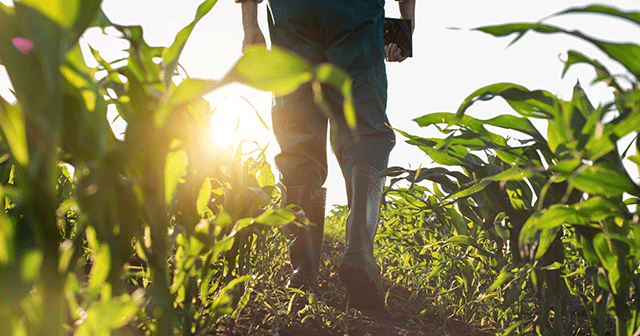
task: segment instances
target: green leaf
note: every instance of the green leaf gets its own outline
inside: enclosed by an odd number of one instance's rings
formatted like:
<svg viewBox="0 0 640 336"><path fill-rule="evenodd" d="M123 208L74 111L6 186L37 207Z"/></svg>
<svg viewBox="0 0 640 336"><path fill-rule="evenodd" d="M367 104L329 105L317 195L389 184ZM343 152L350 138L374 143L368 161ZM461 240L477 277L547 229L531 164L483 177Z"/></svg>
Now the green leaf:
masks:
<svg viewBox="0 0 640 336"><path fill-rule="evenodd" d="M558 227L563 224L578 225L583 225L588 226L590 222L588 217L586 217L575 208L560 204L556 204L544 210L536 216L532 216L525 225L531 230L552 229Z"/></svg>
<svg viewBox="0 0 640 336"><path fill-rule="evenodd" d="M217 260L218 256L222 253L224 253L232 249L233 247L235 237L231 236L229 237L223 239L223 240L215 242L213 245L212 250L212 260Z"/></svg>
<svg viewBox="0 0 640 336"><path fill-rule="evenodd" d="M635 105L630 113L624 117L621 121L614 125L611 129L611 133L615 134L616 138L620 139L621 138L632 132L637 132L640 128L640 106Z"/></svg>
<svg viewBox="0 0 640 336"><path fill-rule="evenodd" d="M567 111L563 111L567 123L570 123L572 130L582 130L589 116L592 115L595 109L586 95L586 93L582 87L579 81L576 81L576 84L574 85L572 98L571 103L571 109L567 109ZM575 112L576 107L579 111Z"/></svg>
<svg viewBox="0 0 640 336"><path fill-rule="evenodd" d="M275 226L280 226L288 224L292 222L296 219L295 215L290 211L286 209L280 209L276 210L272 209L269 209L253 220L257 223Z"/></svg>
<svg viewBox="0 0 640 336"><path fill-rule="evenodd" d="M598 70L602 70L606 71L606 69L601 63L596 60L591 59L587 57L579 52L573 50L567 51L567 60L565 61L565 65L563 69L562 76L564 77L566 73L571 66L575 64L581 63L585 63L591 65Z"/></svg>
<svg viewBox="0 0 640 336"><path fill-rule="evenodd" d="M28 165L29 158L25 122L24 115L19 106L10 104L1 97L0 98L0 128L4 137L8 144L12 155L19 165L26 166Z"/></svg>
<svg viewBox="0 0 640 336"><path fill-rule="evenodd" d="M431 149L421 148L424 152L425 151L434 162L442 165L453 166L466 166L466 163L459 156L453 155L448 154L450 153L445 153Z"/></svg>
<svg viewBox="0 0 640 336"><path fill-rule="evenodd" d="M517 33L517 37L511 42L512 44L521 38L524 34L530 30L545 34L562 33L568 34L589 42L594 45L610 57L621 64L631 73L635 76L637 80L640 80L640 46L630 43L617 43L607 42L593 38L584 34L579 31L568 31L558 27L537 23L519 23L515 24L509 24L494 26L480 27L475 29L497 36L506 36L512 34Z"/></svg>
<svg viewBox="0 0 640 336"><path fill-rule="evenodd" d="M638 196L637 187L629 178L620 172L600 165L581 165L577 160L572 161L563 161L554 166L550 167L551 171L563 173L570 176L571 180L572 186L579 190L592 194L602 195L608 197L620 195L624 192Z"/></svg>
<svg viewBox="0 0 640 336"><path fill-rule="evenodd" d="M462 130L460 135L456 135L452 134L443 139L428 139L436 142L436 150L440 150L448 147L455 146L461 146L469 148L471 150L481 150L491 148L497 149L502 147L488 140L486 137L479 133L474 132L470 132L466 130Z"/></svg>
<svg viewBox="0 0 640 336"><path fill-rule="evenodd" d="M162 80L161 68L154 62L155 58L160 58L165 47L152 47L148 45L144 39L143 30L141 26L129 26L113 25L125 36L121 37L131 43L127 51L129 55L127 59L127 64L119 69L119 73L126 76L128 80L127 89L127 93L130 99L131 109L139 115L149 115L155 110L159 100L167 89Z"/></svg>
<svg viewBox="0 0 640 336"><path fill-rule="evenodd" d="M519 34L517 36L510 44L512 44L519 40L527 32L532 29L542 33L557 33L565 31L556 27L541 24L537 23L536 24L524 23L511 23L501 25L487 26L475 28L475 29L492 35L498 37L504 37L515 33Z"/></svg>
<svg viewBox="0 0 640 336"><path fill-rule="evenodd" d="M485 125L489 125L499 127L516 131L526 134L530 136L535 140L539 142L544 142L544 138L531 122L528 118L523 118L510 115L501 115L491 119L482 121Z"/></svg>
<svg viewBox="0 0 640 336"><path fill-rule="evenodd" d="M621 11L615 8L601 5L589 5L582 7L575 7L564 10L553 15L556 16L573 13L581 13L604 14L602 15L617 17L631 22L640 25L640 12L632 11L624 12L626 11Z"/></svg>
<svg viewBox="0 0 640 336"><path fill-rule="evenodd" d="M521 230L519 240L522 248L528 246L533 246L538 245L535 256L536 259L542 257L551 244L561 225L565 224L574 225L583 225L588 226L590 223L588 218L586 218L574 208L560 204L556 204L533 215L527 220Z"/></svg>
<svg viewBox="0 0 640 336"><path fill-rule="evenodd" d="M523 169L516 166L508 169L502 172L492 176L486 178L486 179L498 182L507 181L521 181L525 179L525 178L529 178L535 175L535 171L528 169Z"/></svg>
<svg viewBox="0 0 640 336"><path fill-rule="evenodd" d="M414 120L419 126L424 127L434 124L443 123L450 125L456 125L461 126L482 134L494 143L500 146L506 146L506 141L503 137L488 131L484 126L484 121L482 121L466 115L458 115L446 112L442 112L438 113L431 113L415 119Z"/></svg>
<svg viewBox="0 0 640 336"><path fill-rule="evenodd" d="M267 163L262 166L259 171L257 179L258 185L262 188L266 187L267 186L271 186L275 184L275 178L271 169L271 166Z"/></svg>
<svg viewBox="0 0 640 336"><path fill-rule="evenodd" d="M447 196L447 199L456 199L461 198L468 197L472 195L485 189L492 181L490 180L483 180L476 183L469 187L458 191L451 195Z"/></svg>
<svg viewBox="0 0 640 336"><path fill-rule="evenodd" d="M58 94L61 86L59 68L64 61L64 54L77 42L70 39L68 30L50 17L39 8L34 7L27 3L21 1L15 3L16 14L22 28L24 29L23 36L33 43L33 51L24 57L37 59L38 69L43 73L46 91L41 92L29 91L32 95L39 98L39 100L44 100L48 106L42 110L34 111L24 111L30 114L38 114L45 118L44 122L54 122L60 108ZM78 6L78 0L72 0L73 6ZM48 7L47 2L37 2L44 4L43 7ZM54 2L61 2L61 0L54 0ZM58 6L55 3L52 7ZM36 1L31 0L34 4Z"/></svg>
<svg viewBox="0 0 640 336"><path fill-rule="evenodd" d="M533 197L531 190L527 184L521 178L519 180L506 183L506 191L508 195L512 206L517 210L524 210L526 211L531 210L531 204Z"/></svg>
<svg viewBox="0 0 640 336"><path fill-rule="evenodd" d="M20 0L21 3L36 9L64 28L70 29L78 16L81 3L81 0L49 0L45 1L37 0Z"/></svg>
<svg viewBox="0 0 640 336"><path fill-rule="evenodd" d="M487 290L487 292L491 292L497 289L507 281L513 277L513 273L507 271L506 272L504 268L495 280Z"/></svg>
<svg viewBox="0 0 640 336"><path fill-rule="evenodd" d="M77 41L79 38L89 26L97 26L104 27L110 23L102 11L100 7L102 0L80 0L78 11L79 12L68 37L70 41Z"/></svg>
<svg viewBox="0 0 640 336"><path fill-rule="evenodd" d="M407 172L407 175L404 179L413 184L418 183L424 180L430 180L440 184L449 192L459 189L459 185L455 183L447 177L447 175L456 178L461 185L470 182L470 179L460 172L452 172L440 167L434 168L424 168L414 171L409 170L397 167L392 167L390 170L379 173L379 177L388 176L396 176ZM387 172L393 172L391 175Z"/></svg>
<svg viewBox="0 0 640 336"><path fill-rule="evenodd" d="M539 231L540 235L538 240L539 244L534 257L535 260L540 260L546 253L550 247L560 231L560 227L555 227L550 229L544 229Z"/></svg>
<svg viewBox="0 0 640 336"><path fill-rule="evenodd" d="M583 132L586 124L595 122L593 119L597 117L598 113L593 113L595 110L586 96L578 81L574 87L572 100L569 102L558 100L558 111L553 120L549 120L548 127L548 143L550 150L554 152L557 157L562 159L572 157L574 151L582 151L592 134L592 129L587 132Z"/></svg>
<svg viewBox="0 0 640 336"><path fill-rule="evenodd" d="M250 290L251 289L247 287L244 293L240 299L236 308L232 314L231 315L232 318L237 318L241 312L246 306L249 301L252 290Z"/></svg>
<svg viewBox="0 0 640 336"><path fill-rule="evenodd" d="M103 32L105 27L113 26L113 24L108 18L105 14L102 9L99 9L92 21L89 25L89 27L96 27L103 28ZM103 0L99 0L100 3Z"/></svg>
<svg viewBox="0 0 640 336"><path fill-rule="evenodd" d="M518 328L527 323L531 323L532 321L528 319L521 319L516 322L505 331L504 336L509 336L514 335Z"/></svg>
<svg viewBox="0 0 640 336"><path fill-rule="evenodd" d="M621 91L622 90L616 81L613 77L608 71L599 61L589 58L582 54L578 52L570 49L567 53L567 58L562 74L563 78L571 66L581 63L588 64L592 66L596 72L597 76L593 82L601 81Z"/></svg>
<svg viewBox="0 0 640 336"><path fill-rule="evenodd" d="M93 304L86 312L86 318L76 329L74 336L110 335L113 330L121 328L131 321L136 315L142 302L142 297L138 298L131 298L127 295L122 296Z"/></svg>
<svg viewBox="0 0 640 336"><path fill-rule="evenodd" d="M557 102L557 98L547 91L541 90L530 91L524 87L513 83L496 83L477 90L467 97L463 102L457 111L457 115L463 115L468 108L477 101L486 101L498 96L506 100L509 105L517 112L526 117L530 117L547 119L557 114L556 110Z"/></svg>
<svg viewBox="0 0 640 336"><path fill-rule="evenodd" d="M436 266L434 267L427 277L426 280L427 281L434 277L435 276L441 274L444 269L446 265L446 263L445 262L441 262Z"/></svg>
<svg viewBox="0 0 640 336"><path fill-rule="evenodd" d="M617 294L620 289L620 283L621 273L619 267L619 256L611 249L609 241L604 233L597 233L593 239L593 243L595 251L599 259L603 266L607 271L607 276L612 291L614 295Z"/></svg>
<svg viewBox="0 0 640 336"><path fill-rule="evenodd" d="M268 194L262 189L261 188L247 187L249 191L250 191L256 196L261 199L265 201L269 201L271 198L272 197Z"/></svg>
<svg viewBox="0 0 640 336"><path fill-rule="evenodd" d="M467 236L463 235L456 235L446 240L446 241L443 243L448 244L467 245L476 246L478 245L476 240L472 237Z"/></svg>
<svg viewBox="0 0 640 336"><path fill-rule="evenodd" d="M174 41L170 47L164 50L162 64L164 71L164 81L167 88L171 83L171 79L177 67L179 58L189 37L196 25L213 7L217 2L217 0L206 0L200 4L196 12L196 16L192 22L181 30L176 36Z"/></svg>
<svg viewBox="0 0 640 336"><path fill-rule="evenodd" d="M98 239L95 228L93 227L87 227L85 234L89 250L91 253L91 260L93 264L89 278L89 290L94 293L99 293L102 286L105 282L108 276L109 271L111 267L111 259L109 245L105 243L101 243Z"/></svg>
<svg viewBox="0 0 640 336"><path fill-rule="evenodd" d="M37 280L39 276L43 258L42 251L34 249L32 249L23 253L20 266L20 275L22 280L26 282L32 282Z"/></svg>
<svg viewBox="0 0 640 336"><path fill-rule="evenodd" d="M243 282L247 282L252 281L252 277L248 275L239 277L232 280L216 295L212 303L211 311L215 312L215 314L233 313L233 308L229 307L225 309L221 308L230 304L231 298L229 292L232 292L236 286ZM213 317L217 320L220 316L216 315Z"/></svg>
<svg viewBox="0 0 640 336"><path fill-rule="evenodd" d="M547 133L548 139L547 143L551 152L553 152L555 156L560 159L565 159L569 157L568 150L566 144L570 142L568 138L568 132L572 131L563 127L562 124L554 120L549 120L547 128Z"/></svg>
<svg viewBox="0 0 640 336"><path fill-rule="evenodd" d="M592 197L585 201L573 205L571 206L583 216L588 218L592 222L599 222L611 217L622 216L622 212L619 205L605 198L598 196Z"/></svg>
<svg viewBox="0 0 640 336"><path fill-rule="evenodd" d="M35 57L33 53L27 56L22 55L12 44L12 39L16 37L24 37L25 33L22 30L14 9L0 4L0 22L2 22L2 29L0 29L0 60L5 67L15 91L15 95L25 113L40 111L44 111L47 107L47 100L41 95L47 91L46 81L39 58ZM33 98L38 96L38 100Z"/></svg>
<svg viewBox="0 0 640 336"><path fill-rule="evenodd" d="M495 228L496 232L500 238L504 241L508 241L510 236L510 234L507 221L505 220L506 216L504 212L501 212L496 215L494 220L493 227Z"/></svg>
<svg viewBox="0 0 640 336"><path fill-rule="evenodd" d="M352 80L348 73L332 64L324 63L319 65L315 69L315 79L323 83L328 84L333 87L341 93L343 97L344 116L348 126L352 129L355 129L357 120L355 109L353 104L352 89Z"/></svg>
<svg viewBox="0 0 640 336"><path fill-rule="evenodd" d="M207 210L209 209L208 206L209 201L211 198L211 191L212 189L211 184L209 179L205 179L199 191L196 205L198 213L201 214Z"/></svg>
<svg viewBox="0 0 640 336"><path fill-rule="evenodd" d="M174 192L178 185L183 179L187 172L186 171L188 160L186 152L183 150L177 150L179 151L170 152L167 156L166 164L165 169L165 201L168 206L172 201Z"/></svg>
<svg viewBox="0 0 640 336"><path fill-rule="evenodd" d="M14 239L15 235L14 230L14 226L10 219L3 212L0 216L0 266L8 264L13 261L14 255Z"/></svg>
<svg viewBox="0 0 640 336"><path fill-rule="evenodd" d="M60 68L64 93L62 100L62 149L73 156L73 160L84 162L94 160L105 153L108 147L117 141L109 125L106 117L107 111L107 105L103 98L98 85L95 81L92 70L86 66L79 44L74 46L67 54L67 63Z"/></svg>
<svg viewBox="0 0 640 336"><path fill-rule="evenodd" d="M469 231L468 221L453 207L446 207L445 210L447 215L450 219L450 223L452 223L455 228L457 235L467 235Z"/></svg>
<svg viewBox="0 0 640 336"><path fill-rule="evenodd" d="M154 114L154 122L157 127L162 127L171 113L181 106L186 106L197 101L204 95L226 84L226 82L222 81L187 78L181 82L178 86L165 91L165 93L157 110Z"/></svg>
<svg viewBox="0 0 640 336"><path fill-rule="evenodd" d="M517 152L521 152L519 148L515 148L515 150L512 149L508 150L496 150L495 153L498 158L502 161L510 165L515 165L523 161L523 159L519 156Z"/></svg>
<svg viewBox="0 0 640 336"><path fill-rule="evenodd" d="M246 49L244 54L236 64L229 75L227 76L227 80L237 81L263 91L271 91L274 95L279 96L285 95L291 93L301 85L309 81L313 78L313 71L308 63L300 57L276 47L268 50L263 46L253 46Z"/></svg>
<svg viewBox="0 0 640 336"><path fill-rule="evenodd" d="M98 245L98 247L92 251L92 260L93 264L89 278L89 284L88 288L90 291L94 290L99 291L102 285L106 282L111 266L111 256L109 250L109 244L103 243Z"/></svg>

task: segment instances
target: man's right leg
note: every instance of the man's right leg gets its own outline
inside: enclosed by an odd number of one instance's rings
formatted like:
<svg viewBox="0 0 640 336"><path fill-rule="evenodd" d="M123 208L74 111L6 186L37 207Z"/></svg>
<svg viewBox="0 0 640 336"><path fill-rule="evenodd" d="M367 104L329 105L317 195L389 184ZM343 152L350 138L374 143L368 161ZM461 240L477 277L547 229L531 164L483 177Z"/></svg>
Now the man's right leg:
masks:
<svg viewBox="0 0 640 336"><path fill-rule="evenodd" d="M293 93L277 99L272 114L274 133L282 151L274 158L281 175L281 181L287 188L286 200L287 204L295 204L301 207L309 221L309 226L291 226L290 231L291 235L290 256L293 272L287 284L288 288L307 288L314 289L317 285L317 277L322 243L326 190L322 186L326 180L327 174L326 140L327 120L317 109L311 97L312 92L309 85L305 85Z"/></svg>
<svg viewBox="0 0 640 336"><path fill-rule="evenodd" d="M326 138L327 130L327 119L314 103L312 90L310 84L305 84L291 94L277 99L272 114L274 133L282 151L274 158L282 177L281 181L287 188L287 203L299 205L304 211L310 223L308 227L291 227L290 261L294 270L287 284L288 288L315 288L317 284L317 275L321 251L324 220L324 211L326 190L322 188L327 176ZM315 12L311 9L312 2L293 0L270 0L269 5L269 27L272 44L295 53L304 58L313 65L322 62L321 50L311 33Z"/></svg>

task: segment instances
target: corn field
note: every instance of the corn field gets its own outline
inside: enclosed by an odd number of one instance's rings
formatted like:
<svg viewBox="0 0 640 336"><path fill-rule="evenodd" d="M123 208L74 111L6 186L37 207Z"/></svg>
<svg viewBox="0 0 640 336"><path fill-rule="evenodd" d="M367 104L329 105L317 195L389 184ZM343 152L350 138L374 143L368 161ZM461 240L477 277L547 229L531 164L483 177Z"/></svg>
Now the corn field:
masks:
<svg viewBox="0 0 640 336"><path fill-rule="evenodd" d="M20 0L12 7L0 4L0 64L8 71L16 103L0 98L0 191L3 208L0 218L0 328L6 335L214 335L221 325L233 324L251 316L274 335L297 323L310 323L323 334L345 335L351 331L359 313L339 303L344 299L333 290L318 295L277 288L287 264L285 226L309 223L300 208L286 203L286 188L279 184L263 152L253 157L243 156L242 146L222 149L212 141L211 107L203 95L235 81L281 96L296 90L302 83L315 82L316 102L322 106L323 87L343 94L345 119L355 121L349 75L329 64L314 66L284 50L251 47L221 80L191 78L178 72L180 54L198 21L214 8L217 0L203 0L192 22L181 30L169 47L151 47L144 41L141 27L114 24L102 13L100 0ZM413 328L448 334L447 328L433 329L433 315L444 325L453 320L462 321L477 335L640 335L640 230L638 173L628 169L640 165L640 45L599 40L580 32L540 22L479 27L475 29L500 38L513 35L515 44L524 34L565 34L590 43L626 69L626 73L613 74L597 60L575 50L567 51L564 74L577 64L589 65L614 94L615 100L594 107L579 82L568 101L543 90L531 90L515 83L498 83L478 89L462 102L457 112L427 113L414 121L441 136L429 138L397 131L432 159L419 169L391 167L381 173L388 181L375 251L383 270L387 304L399 300L418 308L405 319ZM113 28L129 46L125 60L105 61L97 50L90 49L95 67L89 67L77 41L89 27ZM596 14L640 25L640 13L599 5L569 8L552 16ZM513 109L485 121L464 114L469 106L501 98ZM327 218L330 243L338 243L347 208L337 205ZM124 137L115 137L107 118L107 108L114 106L127 125ZM337 282L330 254L325 253L321 282ZM296 297L309 297L302 309L291 309ZM532 120L543 121L547 130L536 129Z"/></svg>

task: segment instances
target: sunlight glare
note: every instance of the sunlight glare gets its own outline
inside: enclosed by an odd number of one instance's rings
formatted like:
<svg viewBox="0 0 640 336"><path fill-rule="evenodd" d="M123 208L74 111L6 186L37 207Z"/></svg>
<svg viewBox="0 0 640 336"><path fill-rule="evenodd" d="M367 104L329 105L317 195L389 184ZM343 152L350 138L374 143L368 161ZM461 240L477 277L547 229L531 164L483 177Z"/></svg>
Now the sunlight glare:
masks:
<svg viewBox="0 0 640 336"><path fill-rule="evenodd" d="M270 95L249 88L239 84L233 84L215 91L206 97L214 111L211 118L213 139L221 148L236 147L242 142L243 153L264 149L268 145L274 141L271 129L268 101Z"/></svg>

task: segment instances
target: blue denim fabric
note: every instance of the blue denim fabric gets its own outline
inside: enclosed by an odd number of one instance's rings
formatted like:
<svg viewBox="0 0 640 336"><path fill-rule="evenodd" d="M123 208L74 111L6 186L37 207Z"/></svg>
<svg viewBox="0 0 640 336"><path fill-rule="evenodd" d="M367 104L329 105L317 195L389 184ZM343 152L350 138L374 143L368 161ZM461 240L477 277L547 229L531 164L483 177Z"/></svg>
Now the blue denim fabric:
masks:
<svg viewBox="0 0 640 336"><path fill-rule="evenodd" d="M314 102L311 86L307 83L290 95L278 98L272 113L274 132L282 152L275 157L276 164L282 175L282 181L287 186L305 186L321 187L327 178L327 159L326 155L327 125L331 126L331 143L344 176L357 164L366 164L381 170L387 167L389 154L395 143L395 136L391 129L385 112L387 99L387 80L384 59L383 23L384 19L384 0L269 0L269 26L272 44L297 53L314 65L328 62L345 69L353 78L353 95L357 116L357 129L354 133L347 126L342 113L342 97L340 93L324 85L325 98L332 110L333 118L327 119Z"/></svg>

